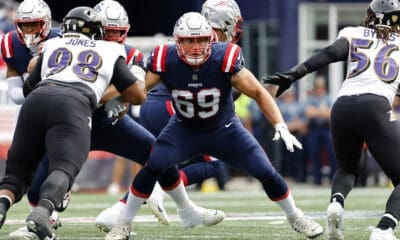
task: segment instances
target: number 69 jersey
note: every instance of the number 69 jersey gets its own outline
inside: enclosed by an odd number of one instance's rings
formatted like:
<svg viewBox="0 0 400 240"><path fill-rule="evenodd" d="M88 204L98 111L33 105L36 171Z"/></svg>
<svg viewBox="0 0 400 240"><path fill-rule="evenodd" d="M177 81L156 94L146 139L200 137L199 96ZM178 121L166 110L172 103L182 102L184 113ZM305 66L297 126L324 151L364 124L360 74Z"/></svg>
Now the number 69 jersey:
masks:
<svg viewBox="0 0 400 240"><path fill-rule="evenodd" d="M231 76L241 70L244 66L244 62L240 47L231 43L214 43L212 46L211 54L205 63L198 68L194 68L181 60L178 55L176 49L176 45L162 45L155 48L148 60L147 69L159 75L171 94L176 112L179 119L188 124L200 129L211 129L220 126L234 116L234 108L232 95Z"/></svg>
<svg viewBox="0 0 400 240"><path fill-rule="evenodd" d="M80 34L80 38L71 37L55 38L46 41L43 50L43 62L41 70L41 77L43 81L48 79L68 83L80 82L92 89L96 96L97 103L99 102L110 82L112 77L116 60L121 56L126 58L126 53L123 45L114 42L110 42L99 40L92 40Z"/></svg>
<svg viewBox="0 0 400 240"><path fill-rule="evenodd" d="M376 30L363 27L347 27L339 31L338 38L345 38L349 43L348 63L347 70L347 76L339 91L338 96L354 95L366 93L370 93L386 97L392 104L400 79L399 73L400 57L400 36L393 33L389 37L387 42L381 39L376 38Z"/></svg>

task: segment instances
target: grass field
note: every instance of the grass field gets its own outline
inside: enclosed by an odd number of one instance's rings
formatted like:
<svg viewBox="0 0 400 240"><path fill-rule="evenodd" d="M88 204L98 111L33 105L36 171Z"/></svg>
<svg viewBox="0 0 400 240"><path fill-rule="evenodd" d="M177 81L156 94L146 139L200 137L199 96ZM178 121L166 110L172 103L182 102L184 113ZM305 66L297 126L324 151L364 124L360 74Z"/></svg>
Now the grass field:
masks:
<svg viewBox="0 0 400 240"><path fill-rule="evenodd" d="M277 206L267 198L261 190L253 189L237 189L239 190L211 193L204 193L193 191L189 191L190 198L199 205L208 208L215 208L225 211L227 218L219 225L212 227L198 227L191 229L182 229L179 224L175 207L171 199L166 199L165 206L172 220L171 226L160 225L151 214L146 205L141 209L134 222L134 234L130 239L218 239L222 240L247 239L251 240L268 239L280 240L295 239L307 239L291 229L283 214ZM68 240L81 240L104 239L105 234L94 227L94 220L97 214L114 203L118 198L104 194L92 194L74 193L69 207L66 212L62 213L61 218L63 225L57 232L58 238ZM370 225L375 226L384 208L386 199L392 190L386 188L356 188L350 194L346 203L345 228L345 238L351 240L368 239L370 233L368 229ZM329 197L329 189L309 186L292 186L291 189L297 204L306 213L314 218L325 227L325 212ZM10 209L6 223L0 231L0 239L6 239L8 233L22 226L29 210L24 200ZM324 239L323 235L317 239Z"/></svg>

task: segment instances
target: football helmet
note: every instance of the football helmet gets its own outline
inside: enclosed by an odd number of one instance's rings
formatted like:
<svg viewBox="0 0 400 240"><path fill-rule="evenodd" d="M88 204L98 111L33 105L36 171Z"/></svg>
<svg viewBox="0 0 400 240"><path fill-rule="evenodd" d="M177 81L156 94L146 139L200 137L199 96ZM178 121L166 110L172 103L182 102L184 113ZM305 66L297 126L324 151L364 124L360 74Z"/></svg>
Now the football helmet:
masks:
<svg viewBox="0 0 400 240"><path fill-rule="evenodd" d="M174 39L176 43L176 48L179 56L183 61L192 66L198 66L202 64L207 60L211 53L211 44L213 33L213 31L206 18L199 13L195 12L188 12L181 16L177 21L174 28L173 35ZM186 39L190 39L194 41L194 44L190 44L190 47L184 46L183 41ZM206 39L205 45L198 41Z"/></svg>
<svg viewBox="0 0 400 240"><path fill-rule="evenodd" d="M128 15L126 11L122 5L118 2L113 0L103 0L94 7L95 11L99 13L104 19L105 23L103 27L105 32L104 39L108 41L114 41L120 43L125 42L130 27ZM111 36L107 36L107 30L116 30L120 31L120 36L116 37Z"/></svg>
<svg viewBox="0 0 400 240"><path fill-rule="evenodd" d="M202 7L201 14L206 17L206 19L210 21L211 27L217 29L221 29L227 37L227 40L236 43L240 39L242 32L241 25L243 21L239 7L235 0L208 0L204 2Z"/></svg>
<svg viewBox="0 0 400 240"><path fill-rule="evenodd" d="M367 23L370 26L385 27L389 27L394 26L399 24L400 16L400 4L398 0L372 0L367 10L367 15L370 17L367 19L371 20Z"/></svg>
<svg viewBox="0 0 400 240"><path fill-rule="evenodd" d="M31 49L36 47L41 41L47 37L50 31L51 27L51 12L49 7L45 1L39 0L26 0L20 3L17 9L16 14L14 19L14 23L17 31L19 40L29 48ZM38 23L36 27L32 27L24 26L24 24L28 24L31 23Z"/></svg>
<svg viewBox="0 0 400 240"><path fill-rule="evenodd" d="M62 23L61 28L63 34L70 33L77 33L85 35L92 39L97 40L103 40L103 19L93 8L80 6L82 7L77 7L70 10L64 18Z"/></svg>

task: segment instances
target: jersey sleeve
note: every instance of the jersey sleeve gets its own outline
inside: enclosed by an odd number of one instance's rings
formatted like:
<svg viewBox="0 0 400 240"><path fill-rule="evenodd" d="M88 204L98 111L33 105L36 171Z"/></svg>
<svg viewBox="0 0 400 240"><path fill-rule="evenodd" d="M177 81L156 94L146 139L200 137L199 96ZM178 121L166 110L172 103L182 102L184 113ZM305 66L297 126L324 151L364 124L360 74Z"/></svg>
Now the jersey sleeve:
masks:
<svg viewBox="0 0 400 240"><path fill-rule="evenodd" d="M229 43L226 49L224 57L222 63L221 67L221 71L227 73L232 74L232 75L238 72L242 69L244 68L245 64L243 54L241 49L240 46L239 46L235 44Z"/></svg>
<svg viewBox="0 0 400 240"><path fill-rule="evenodd" d="M351 35L351 33L355 31L355 29L351 27L347 27L342 29L341 29L338 34L337 36L337 40L338 39L342 38L349 39Z"/></svg>
<svg viewBox="0 0 400 240"><path fill-rule="evenodd" d="M126 59L126 63L130 68L132 65L136 65L144 69L145 68L144 59L144 54L139 50L135 48L128 46L125 47L127 56Z"/></svg>
<svg viewBox="0 0 400 240"><path fill-rule="evenodd" d="M14 57L14 52L12 40L13 32L10 32L6 34L1 40L0 47L1 45L1 53L4 60L8 63L9 63L9 59Z"/></svg>
<svg viewBox="0 0 400 240"><path fill-rule="evenodd" d="M147 69L148 70L155 73L165 72L166 70L166 58L168 49L168 45L160 45L156 47L155 47L151 53L148 59L146 67Z"/></svg>

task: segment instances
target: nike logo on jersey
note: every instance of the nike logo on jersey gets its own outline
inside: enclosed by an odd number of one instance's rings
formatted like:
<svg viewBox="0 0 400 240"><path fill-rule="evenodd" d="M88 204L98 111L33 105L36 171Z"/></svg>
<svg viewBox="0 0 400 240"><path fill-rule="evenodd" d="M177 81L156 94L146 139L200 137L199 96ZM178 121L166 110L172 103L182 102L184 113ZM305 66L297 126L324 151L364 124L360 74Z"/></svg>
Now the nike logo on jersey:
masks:
<svg viewBox="0 0 400 240"><path fill-rule="evenodd" d="M226 123L225 126L227 128L228 128L234 123L232 122L228 122L230 123Z"/></svg>

